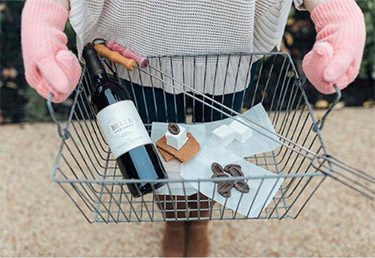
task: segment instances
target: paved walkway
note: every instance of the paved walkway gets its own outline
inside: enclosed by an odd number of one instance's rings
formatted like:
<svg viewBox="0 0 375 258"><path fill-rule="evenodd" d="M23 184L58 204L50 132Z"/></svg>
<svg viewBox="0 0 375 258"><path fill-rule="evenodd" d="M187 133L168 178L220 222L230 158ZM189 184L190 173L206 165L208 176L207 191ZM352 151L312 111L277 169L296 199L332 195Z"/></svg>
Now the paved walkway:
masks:
<svg viewBox="0 0 375 258"><path fill-rule="evenodd" d="M58 144L55 128L52 124L36 124L32 125L0 127L0 166L1 170L0 201L0 255L14 256L159 256L163 224L136 224L88 225L59 187L51 182L49 172L52 167ZM212 247L211 255L216 256L344 256L375 256L375 202L367 200L337 183L327 179L297 220L269 221L215 222L210 224ZM346 109L334 113L327 123L324 134L328 146L331 152L350 163L374 174L375 158L375 109Z"/></svg>

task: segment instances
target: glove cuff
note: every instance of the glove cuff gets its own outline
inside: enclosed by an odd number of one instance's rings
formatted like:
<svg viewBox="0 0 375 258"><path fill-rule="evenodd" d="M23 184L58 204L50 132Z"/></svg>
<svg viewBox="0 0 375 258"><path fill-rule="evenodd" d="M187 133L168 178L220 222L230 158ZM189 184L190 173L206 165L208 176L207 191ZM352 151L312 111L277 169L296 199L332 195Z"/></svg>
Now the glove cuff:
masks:
<svg viewBox="0 0 375 258"><path fill-rule="evenodd" d="M363 22L364 18L361 10L357 4L354 0L329 0L315 7L311 13L311 17L316 27L316 31L318 32L327 25L330 24L340 22L345 22L350 24L352 23Z"/></svg>
<svg viewBox="0 0 375 258"><path fill-rule="evenodd" d="M24 7L22 15L24 19L29 21L33 20L44 21L58 29L62 31L64 30L65 26L69 16L68 10L62 5L57 3L52 0L27 0Z"/></svg>

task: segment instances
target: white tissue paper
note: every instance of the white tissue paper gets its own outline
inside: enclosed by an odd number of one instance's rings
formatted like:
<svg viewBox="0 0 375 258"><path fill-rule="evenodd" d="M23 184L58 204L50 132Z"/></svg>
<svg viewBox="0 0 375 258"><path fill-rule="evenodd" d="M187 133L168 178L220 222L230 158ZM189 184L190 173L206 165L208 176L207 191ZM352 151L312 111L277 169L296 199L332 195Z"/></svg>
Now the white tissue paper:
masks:
<svg viewBox="0 0 375 258"><path fill-rule="evenodd" d="M235 141L224 147L229 151L240 157L249 157L253 155L271 151L276 149L281 146L279 139L276 134L275 130L262 104L260 103L250 109L241 115L245 118L240 118L249 124L252 131L252 135L246 142L242 143ZM205 123L206 131L207 134L210 134L214 129L223 124L230 124L235 119L227 118L222 120L213 122ZM264 128L261 128L245 120L247 119L258 125L260 125ZM206 138L209 139L211 135L207 135Z"/></svg>
<svg viewBox="0 0 375 258"><path fill-rule="evenodd" d="M244 176L262 177L274 177L270 178L264 179L262 184L262 179L256 179L248 180L247 182L250 188L250 193L243 194L234 188L231 191L231 196L226 199L217 193L214 182L201 182L199 189L201 193L209 197L214 196L214 200L219 203L230 209L235 210L240 214L252 218L259 216L263 208L267 207L277 192L283 182L283 178L274 178L276 175L237 156L224 148L217 145L213 140L209 140L198 155L192 160L181 167L181 176L185 179L208 179L212 177L211 166L212 162L217 162L223 166L231 163L235 163L241 165ZM198 182L191 182L190 184L198 190Z"/></svg>
<svg viewBox="0 0 375 258"><path fill-rule="evenodd" d="M212 131L221 125L228 124L235 120L229 118L218 121L193 125L181 124L182 126L186 127L187 131L192 133L201 145L201 151L191 160L183 164L176 161L165 162L162 157L161 159L170 179L185 179L189 180L204 179L208 179L212 177L211 166L212 162L218 162L223 165L234 163L241 164L245 176L264 177L272 176L275 177L275 174L255 165L250 163L242 158L278 149L281 145L273 127L272 123L262 105L263 104L259 104L242 114L244 118L264 127L263 129L250 123L253 134L245 143L240 143L236 141L224 147L219 145L212 137ZM250 217L257 217L264 207L265 208L273 198L283 182L282 178L266 178L261 185L262 179L249 180L250 192L246 194L242 194L233 188L230 196L227 200L216 192L214 196L215 201L222 204L231 209L236 210L241 214ZM170 183L169 188L165 186L157 190L157 194L190 195L198 192L198 183L185 183L185 192L182 186L182 182L177 183ZM154 143L166 133L168 123L152 123L152 129L151 138ZM212 197L214 188L214 182L201 182L199 191L209 197Z"/></svg>

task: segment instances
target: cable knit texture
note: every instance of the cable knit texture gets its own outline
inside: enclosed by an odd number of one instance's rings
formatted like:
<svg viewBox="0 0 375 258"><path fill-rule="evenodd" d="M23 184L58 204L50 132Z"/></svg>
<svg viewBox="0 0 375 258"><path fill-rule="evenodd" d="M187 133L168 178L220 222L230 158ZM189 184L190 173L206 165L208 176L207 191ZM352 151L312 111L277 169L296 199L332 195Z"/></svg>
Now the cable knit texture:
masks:
<svg viewBox="0 0 375 258"><path fill-rule="evenodd" d="M359 71L364 48L366 35L364 17L359 7L354 0L330 0L319 5L312 11L311 16L316 28L317 34L316 42L313 48L305 57L303 61L303 69L307 77L310 81L321 93L330 94L335 92L333 85L337 85L340 89L344 88L355 79Z"/></svg>
<svg viewBox="0 0 375 258"><path fill-rule="evenodd" d="M58 4L51 0L27 0L22 15L22 20L21 37L26 79L31 86L41 95L46 99L51 92L53 95L53 101L57 103L62 102L70 95L76 86L79 80L81 72L81 68L78 60L72 52L67 49L67 38L63 31L68 17L68 12L62 5Z"/></svg>
<svg viewBox="0 0 375 258"><path fill-rule="evenodd" d="M108 40L113 40L125 47L143 56L160 56L232 53L237 52L268 52L280 45L288 15L293 2L298 6L302 4L303 0L183 0L172 0L166 1L150 0L146 1L126 0L70 0L70 22L77 34L77 49L80 57L84 45L96 38L104 38ZM184 64L177 59L171 64L168 58L159 60L150 58L150 64L157 67L161 67L166 74L173 74L175 80L186 84L203 93L215 95L227 94L242 90L247 87L250 79L246 67L262 56L258 55L253 58L249 56L239 59L233 56L228 63L226 57L214 58L208 58L206 66L204 58L188 58L184 60ZM179 92L173 88L171 82L166 83L156 80L151 80L147 74L140 74L136 71L129 72L125 69L120 68L117 73L121 78L129 80L129 73L133 82L147 86L160 88L169 93L175 94ZM235 72L240 61L240 67L238 77Z"/></svg>

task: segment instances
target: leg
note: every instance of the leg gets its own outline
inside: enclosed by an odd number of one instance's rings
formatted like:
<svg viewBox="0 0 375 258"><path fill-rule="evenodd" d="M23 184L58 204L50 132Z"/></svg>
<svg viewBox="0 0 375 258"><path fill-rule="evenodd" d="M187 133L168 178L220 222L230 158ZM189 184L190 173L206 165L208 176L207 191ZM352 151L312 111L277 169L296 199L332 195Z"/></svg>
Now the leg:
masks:
<svg viewBox="0 0 375 258"><path fill-rule="evenodd" d="M186 240L187 238L186 247L186 257L204 257L208 256L209 252L208 224L211 210L214 204L214 202L210 200L205 196L199 192L199 194L195 194L189 197L189 207L190 211L189 214L189 218L198 218L201 220L192 220L187 223L187 233Z"/></svg>
<svg viewBox="0 0 375 258"><path fill-rule="evenodd" d="M191 221L187 222L187 229L186 236L187 234L186 251L186 257L207 257L209 254L209 245L210 245L208 233L208 225L209 221Z"/></svg>
<svg viewBox="0 0 375 258"><path fill-rule="evenodd" d="M209 200L207 197L201 194L195 194L189 198L189 218L199 218L200 220L191 221L187 222L187 231L186 256L191 257L203 257L208 256L209 252L208 222L213 208L214 202ZM214 121L226 118L226 116L215 110L197 101L195 103L195 122L203 122ZM223 96L215 96L207 95L210 97L228 107L238 112L240 111L242 105L242 101L248 90L246 90L232 94L227 94ZM213 106L218 107L214 103Z"/></svg>
<svg viewBox="0 0 375 258"><path fill-rule="evenodd" d="M184 109L183 103L184 97L182 94L176 95L166 93L159 89L155 89L138 85L123 81L123 83L133 98L142 119L145 123L149 124L154 121L165 122L185 122ZM208 219L202 221L193 221L185 222L171 221L167 222L163 240L163 255L179 257L182 256L207 256L209 251L208 226ZM167 219L174 218L181 218L186 217L186 206L183 200L188 197L166 196L158 196L160 201L158 205ZM210 207L212 209L213 202L210 202L207 197L201 194L195 194L189 198L189 218L209 218ZM206 122L226 118L218 112L211 109L196 101L194 109L195 115L195 122ZM241 101L245 92L240 92L235 94L228 94L224 96L211 96L217 101L239 112L241 105Z"/></svg>
<svg viewBox="0 0 375 258"><path fill-rule="evenodd" d="M128 90L136 105L139 113L142 119L145 124L150 124L153 122L184 122L185 120L183 106L183 94L175 95L166 93L161 89L149 87L144 87L140 85L132 83L122 79L122 84ZM162 247L163 256L170 257L181 257L185 256L186 228L187 224L183 221L173 221L174 218L181 218L186 217L185 210L187 210L185 203L185 197L168 195L158 195L156 199L159 209L163 212L166 219L173 219L167 222L166 221ZM182 210L182 212L177 210Z"/></svg>
<svg viewBox="0 0 375 258"><path fill-rule="evenodd" d="M165 229L162 246L162 255L166 257L181 257L185 256L186 248L185 249L186 237L186 233L187 223L184 221L172 221L176 218L185 218L187 208L185 204L185 196L180 196L158 195L158 205L159 209L163 212L166 219L173 219L170 221L166 221Z"/></svg>

